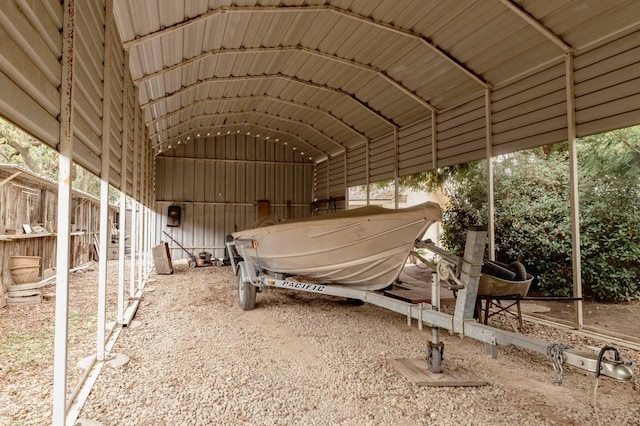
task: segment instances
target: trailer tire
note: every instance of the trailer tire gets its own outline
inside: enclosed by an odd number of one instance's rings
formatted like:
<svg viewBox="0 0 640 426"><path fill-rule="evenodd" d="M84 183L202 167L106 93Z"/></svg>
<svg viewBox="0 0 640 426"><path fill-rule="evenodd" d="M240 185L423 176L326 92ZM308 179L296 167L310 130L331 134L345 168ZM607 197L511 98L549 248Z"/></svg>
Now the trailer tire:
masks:
<svg viewBox="0 0 640 426"><path fill-rule="evenodd" d="M522 263L518 261L513 261L515 262L510 263L508 267L508 269L514 272L515 274L514 281L526 281L528 277L527 272L525 267Z"/></svg>
<svg viewBox="0 0 640 426"><path fill-rule="evenodd" d="M508 268L508 266L502 266L502 264L490 260L486 260L482 267L482 273L496 277L505 280L512 280L516 277L516 273Z"/></svg>
<svg viewBox="0 0 640 426"><path fill-rule="evenodd" d="M242 310L247 311L254 309L255 305L256 295L256 287L249 282L244 282L242 270L243 265L239 263L237 274L238 296L239 304Z"/></svg>

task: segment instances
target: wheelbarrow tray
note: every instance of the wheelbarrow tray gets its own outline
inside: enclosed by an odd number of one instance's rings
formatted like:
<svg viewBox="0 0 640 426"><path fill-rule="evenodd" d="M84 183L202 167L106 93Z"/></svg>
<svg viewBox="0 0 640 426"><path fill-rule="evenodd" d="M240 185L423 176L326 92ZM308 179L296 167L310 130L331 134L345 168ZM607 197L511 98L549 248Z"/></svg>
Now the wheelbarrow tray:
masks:
<svg viewBox="0 0 640 426"><path fill-rule="evenodd" d="M530 274L527 274L527 280L523 281L512 281L506 280L485 274L482 274L480 278L478 289L478 296L514 296L518 295L522 298L526 297L531 283L534 277Z"/></svg>

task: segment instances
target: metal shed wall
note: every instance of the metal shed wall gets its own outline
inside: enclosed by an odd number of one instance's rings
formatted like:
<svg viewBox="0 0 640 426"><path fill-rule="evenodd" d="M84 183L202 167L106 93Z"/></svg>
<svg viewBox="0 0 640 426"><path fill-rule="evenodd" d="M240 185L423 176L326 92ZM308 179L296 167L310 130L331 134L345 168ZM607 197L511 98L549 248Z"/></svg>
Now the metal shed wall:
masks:
<svg viewBox="0 0 640 426"><path fill-rule="evenodd" d="M251 227L257 218L256 200L269 200L272 214L280 218L287 217L287 203L291 205L291 218L308 216L308 206L311 200L313 163L302 161L301 157L284 145L240 134L233 134L225 136L198 138L156 157L156 192L157 234L161 236L163 230L170 232L174 238L191 251L205 250L213 252L215 257L224 257L225 236L235 231ZM182 206L181 227L167 227L167 210L170 205ZM170 255L175 259L185 258L185 252L175 247Z"/></svg>
<svg viewBox="0 0 640 426"><path fill-rule="evenodd" d="M392 133L383 137L375 139L370 142L369 149L370 181L373 182L394 178L395 141L393 132Z"/></svg>
<svg viewBox="0 0 640 426"><path fill-rule="evenodd" d="M628 31L614 40L603 42L575 55L574 69L577 135L585 136L638 124L640 115L640 30ZM563 141L567 139L567 81L565 60L558 59L518 78L493 89L490 94L493 156ZM480 94L463 103L436 114L437 168L486 158L486 99ZM433 169L432 152L431 120L427 118L399 129L398 169L401 176ZM386 136L371 141L369 155L370 181L393 178L393 133ZM361 146L348 152L347 186L366 184L366 148Z"/></svg>
<svg viewBox="0 0 640 426"><path fill-rule="evenodd" d="M104 33L100 31L95 31L95 28L104 28L104 5L98 0L88 0L77 4L77 15L76 42L74 54L75 65L74 108L74 158L77 153L78 161L84 161L83 166L96 175L101 176L101 160L102 142L101 137L103 108L102 104L104 71Z"/></svg>
<svg viewBox="0 0 640 426"><path fill-rule="evenodd" d="M567 119L565 66L564 61L559 61L533 74L502 88L495 90L492 94L492 121L494 153L496 155L562 141L567 138ZM483 158L485 153L479 153L475 159Z"/></svg>
<svg viewBox="0 0 640 426"><path fill-rule="evenodd" d="M437 163L438 167L447 166L468 161L472 159L483 158L485 154L486 139L485 120L485 110L484 95L471 100L462 105L437 115L436 121Z"/></svg>
<svg viewBox="0 0 640 426"><path fill-rule="evenodd" d="M328 160L329 164L329 190L328 192L330 197L341 197L345 195L345 154L342 154L332 157Z"/></svg>
<svg viewBox="0 0 640 426"><path fill-rule="evenodd" d="M327 159L315 164L314 167L313 194L313 198L316 199L328 198L329 194L329 176L328 172L329 168Z"/></svg>
<svg viewBox="0 0 640 426"><path fill-rule="evenodd" d="M433 168L433 163L432 154L433 150L432 123L431 117L411 125L399 129L398 165L399 169L399 176L409 175Z"/></svg>
<svg viewBox="0 0 640 426"><path fill-rule="evenodd" d="M367 146L368 145L364 144L352 149L347 152L347 186L349 187L367 184L367 164L366 160Z"/></svg>
<svg viewBox="0 0 640 426"><path fill-rule="evenodd" d="M23 0L0 1L0 84L3 94L0 100L0 114L36 138L54 149L58 148L60 128L58 121L60 106L63 6L59 1L49 0L34 2ZM74 148L74 162L96 175L101 175L104 62L104 49L105 6L103 0L87 0L76 3L76 31L74 57ZM127 193L131 194L133 182L132 148L134 111L133 84L128 67L124 63L124 52L119 32L113 27L112 34L114 39L111 48L111 103L109 107L110 119L110 184L120 188L120 175L124 169L128 170ZM122 166L122 149L123 140L128 141L124 148L129 149L128 165Z"/></svg>
<svg viewBox="0 0 640 426"><path fill-rule="evenodd" d="M15 124L53 148L57 148L59 137L59 125L57 119L60 112L60 94L58 90L61 83L61 66L58 60L61 56L62 42L61 32L63 11L61 3L52 0L30 5L24 2L19 6L13 1L0 2L0 86L4 89L0 101L0 113Z"/></svg>
<svg viewBox="0 0 640 426"><path fill-rule="evenodd" d="M590 135L638 124L640 120L640 29L629 33L617 39L576 55L575 62L575 84L576 106L577 136L583 136Z"/></svg>

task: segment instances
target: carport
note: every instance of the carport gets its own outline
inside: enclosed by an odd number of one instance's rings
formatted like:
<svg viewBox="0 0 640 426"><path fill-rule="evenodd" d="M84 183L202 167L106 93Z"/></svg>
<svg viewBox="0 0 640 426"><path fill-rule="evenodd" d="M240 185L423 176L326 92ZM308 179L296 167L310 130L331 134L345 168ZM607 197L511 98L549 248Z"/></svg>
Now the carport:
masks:
<svg viewBox="0 0 640 426"><path fill-rule="evenodd" d="M124 240L120 246L119 306L117 324L127 325L137 308L136 296L152 270L148 252L163 237L169 205L181 207L181 225L173 235L189 249L208 249L221 258L226 234L249 226L256 217L256 200L269 200L273 212L283 217L306 217L311 200L344 199L348 187L487 158L489 193L492 187L492 160L496 155L568 140L571 160L574 297L581 296L575 144L576 138L640 123L640 3L633 1L566 0L414 1L177 1L75 0L37 2L13 0L0 4L0 58L0 115L59 152L56 322L53 424L64 424L67 416L67 341L71 163L76 163L102 178L101 205L108 205L108 185L121 189L121 218L128 198L133 206L131 233L133 266L129 277L124 276ZM99 307L104 307L106 286L107 208L101 210L101 238ZM100 365L118 331L107 332L104 308L99 308L96 361ZM489 245L493 247L492 212L489 208ZM583 326L579 302L575 326Z"/></svg>

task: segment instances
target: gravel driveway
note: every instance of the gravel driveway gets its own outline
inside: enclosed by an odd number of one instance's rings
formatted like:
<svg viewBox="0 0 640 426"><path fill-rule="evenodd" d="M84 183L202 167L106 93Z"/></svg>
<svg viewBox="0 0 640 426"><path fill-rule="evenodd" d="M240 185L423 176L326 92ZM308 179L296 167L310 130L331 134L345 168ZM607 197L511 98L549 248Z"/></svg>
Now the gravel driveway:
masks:
<svg viewBox="0 0 640 426"><path fill-rule="evenodd" d="M425 357L430 332L408 327L404 316L370 305L352 306L337 298L273 288L258 294L256 310L245 312L240 310L236 301L235 278L229 268L198 268L191 270L179 263L173 276L155 276L154 291L146 293L136 319L142 322L142 327L124 330L114 350L129 355L132 361L122 369L104 369L80 416L99 421L106 425L242 424L355 425L468 425L499 424L542 425L546 424L577 425L595 424L593 402L593 375L569 368L562 387L551 384L554 372L547 358L512 347L500 348L498 360L485 357L483 344L442 333L446 345L444 368L452 368L489 383L482 387L448 388L419 387L410 383L388 364L388 359ZM606 424L640 424L640 394L631 384L602 379L599 384L597 399L599 414ZM573 335L528 323L526 333L577 345L588 343ZM637 353L626 353L638 359Z"/></svg>
<svg viewBox="0 0 640 426"><path fill-rule="evenodd" d="M445 346L444 371L457 371L488 384L481 387L447 388L419 387L410 383L390 365L389 359L424 358L430 331L407 326L404 316L371 305L353 306L338 298L273 288L258 294L256 309L246 313L238 308L234 277L229 267L188 268L185 262L176 262L174 275L154 275L135 318L142 326L123 329L113 351L129 355L130 363L121 369L103 369L79 417L108 425L208 425L212 424L319 425L596 425L593 401L594 375L567 367L563 386L550 383L555 376L548 358L513 347L500 347L498 359L486 358L482 343L441 333ZM0 425L39 425L51 423L53 300L23 308L0 309ZM71 274L70 323L70 388L80 376L74 362L95 352L95 323L97 272L96 267ZM640 425L640 394L632 383L621 383L602 378L597 391L597 404L603 425ZM524 333L551 342L563 342L578 347L604 344L575 334L525 321ZM114 316L117 262L109 262L108 318ZM619 348L625 355L640 361L640 352ZM496 319L494 325L510 327Z"/></svg>

